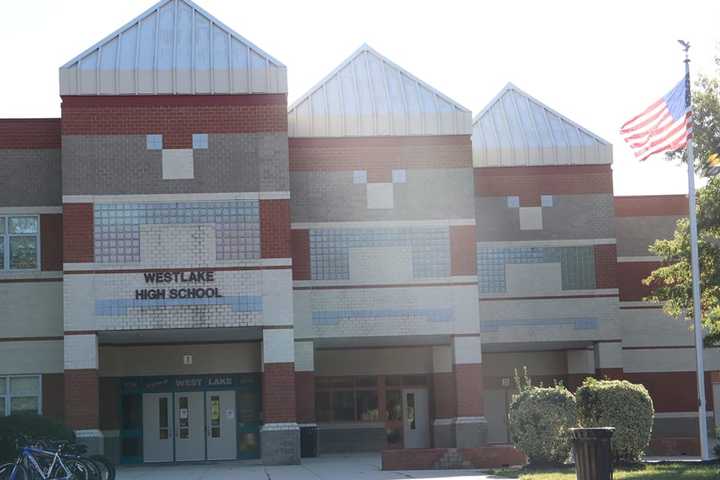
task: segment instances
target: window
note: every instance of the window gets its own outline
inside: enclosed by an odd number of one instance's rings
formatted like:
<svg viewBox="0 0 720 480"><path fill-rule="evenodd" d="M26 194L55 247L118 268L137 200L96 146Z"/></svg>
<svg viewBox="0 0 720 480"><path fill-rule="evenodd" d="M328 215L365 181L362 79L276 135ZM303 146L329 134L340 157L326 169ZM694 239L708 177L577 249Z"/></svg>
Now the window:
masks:
<svg viewBox="0 0 720 480"><path fill-rule="evenodd" d="M519 208L520 206L520 200L519 196L508 196L507 199L507 204L508 208Z"/></svg>
<svg viewBox="0 0 720 480"><path fill-rule="evenodd" d="M192 141L193 149L208 149L208 134L192 134Z"/></svg>
<svg viewBox="0 0 720 480"><path fill-rule="evenodd" d="M544 207L552 207L553 205L553 196L551 195L541 195L541 206Z"/></svg>
<svg viewBox="0 0 720 480"><path fill-rule="evenodd" d="M377 377L325 377L316 379L316 413L319 421L330 422L351 422L360 421L364 422L381 421L382 417L378 400Z"/></svg>
<svg viewBox="0 0 720 480"><path fill-rule="evenodd" d="M33 270L39 268L39 216L10 216L4 217L0 216L0 271L19 270Z"/></svg>
<svg viewBox="0 0 720 480"><path fill-rule="evenodd" d="M16 414L41 414L41 405L40 401L41 389L39 376L13 376L7 377L0 377L0 416Z"/></svg>

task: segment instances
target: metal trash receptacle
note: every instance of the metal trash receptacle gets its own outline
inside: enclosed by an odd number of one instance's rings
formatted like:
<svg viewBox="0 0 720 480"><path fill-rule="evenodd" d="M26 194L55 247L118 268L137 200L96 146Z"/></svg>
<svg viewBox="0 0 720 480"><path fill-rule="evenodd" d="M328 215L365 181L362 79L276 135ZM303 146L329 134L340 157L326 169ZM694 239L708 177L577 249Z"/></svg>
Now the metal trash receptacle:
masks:
<svg viewBox="0 0 720 480"><path fill-rule="evenodd" d="M611 427L603 427L599 428L576 428L570 429L572 434L577 480L611 480L613 477L613 472L611 448L611 439L615 429Z"/></svg>
<svg viewBox="0 0 720 480"><path fill-rule="evenodd" d="M318 453L318 427L315 425L304 425L300 427L300 437L301 457L317 457Z"/></svg>

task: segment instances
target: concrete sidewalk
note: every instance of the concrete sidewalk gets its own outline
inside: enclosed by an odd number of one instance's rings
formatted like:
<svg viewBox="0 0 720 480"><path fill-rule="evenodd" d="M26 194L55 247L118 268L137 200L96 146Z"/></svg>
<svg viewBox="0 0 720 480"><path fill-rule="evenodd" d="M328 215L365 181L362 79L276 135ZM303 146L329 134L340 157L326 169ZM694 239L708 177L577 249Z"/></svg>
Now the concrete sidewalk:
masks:
<svg viewBox="0 0 720 480"><path fill-rule="evenodd" d="M443 470L421 471L401 471L385 472L380 470L380 454L349 454L347 455L325 455L312 459L304 459L302 465L288 466L266 467L257 463L237 462L227 462L207 464L135 466L123 466L118 469L118 480L160 480L169 479L206 480L236 479L249 480L337 480L341 479L354 480L433 479L482 480L504 480L500 477L488 475L479 470Z"/></svg>

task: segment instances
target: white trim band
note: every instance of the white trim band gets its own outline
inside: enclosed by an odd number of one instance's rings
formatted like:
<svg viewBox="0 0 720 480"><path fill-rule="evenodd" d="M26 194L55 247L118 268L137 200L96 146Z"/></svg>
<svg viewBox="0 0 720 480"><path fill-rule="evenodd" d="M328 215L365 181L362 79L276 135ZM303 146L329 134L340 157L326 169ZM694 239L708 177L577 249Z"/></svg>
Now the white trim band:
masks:
<svg viewBox="0 0 720 480"><path fill-rule="evenodd" d="M130 271L154 269L175 270L181 269L190 270L209 270L233 267L243 268L244 267L287 267L288 269L292 267L292 258L270 258L268 259L259 259L248 261L240 261L236 260L220 261L212 265L186 265L178 264L170 266L136 263L138 264L124 264L102 263L93 262L87 263L63 263L63 269L68 272L78 272L87 271L91 273L96 270L126 270Z"/></svg>
<svg viewBox="0 0 720 480"><path fill-rule="evenodd" d="M616 238L602 238L598 239L580 239L558 240L504 241L482 242L477 242L478 248L499 248L506 247L510 248L533 247L552 247L575 246L588 246L616 244Z"/></svg>
<svg viewBox="0 0 720 480"><path fill-rule="evenodd" d="M471 283L476 284L478 280L476 276L455 276L450 277L414 279L392 283L372 281L358 281L310 280L303 280L293 281L293 288L314 287L366 287L370 288L377 287L388 287L397 284L406 287L429 285L445 284L450 285Z"/></svg>
<svg viewBox="0 0 720 480"><path fill-rule="evenodd" d="M271 192L238 192L216 193L194 193L172 194L152 194L100 195L63 195L63 203L122 203L145 202L173 202L206 201L247 200L263 200L290 199L290 191L273 191Z"/></svg>
<svg viewBox="0 0 720 480"><path fill-rule="evenodd" d="M662 261L661 257L657 256L617 256L617 263L644 262L658 262Z"/></svg>
<svg viewBox="0 0 720 480"><path fill-rule="evenodd" d="M292 431L294 430L299 431L299 425L295 422L289 422L285 423L269 423L263 424L261 428L260 427L260 432L271 431Z"/></svg>
<svg viewBox="0 0 720 480"><path fill-rule="evenodd" d="M387 228L409 226L472 226L476 224L475 219L445 219L441 220L403 220L381 221L362 221L340 222L303 222L291 223L291 228L295 230L308 229L343 228Z"/></svg>
<svg viewBox="0 0 720 480"><path fill-rule="evenodd" d="M457 417L455 420L455 424L487 424L487 419L483 416L467 416L465 417Z"/></svg>
<svg viewBox="0 0 720 480"><path fill-rule="evenodd" d="M26 215L49 214L61 214L63 210L62 206L30 206L24 207L0 207L0 215Z"/></svg>

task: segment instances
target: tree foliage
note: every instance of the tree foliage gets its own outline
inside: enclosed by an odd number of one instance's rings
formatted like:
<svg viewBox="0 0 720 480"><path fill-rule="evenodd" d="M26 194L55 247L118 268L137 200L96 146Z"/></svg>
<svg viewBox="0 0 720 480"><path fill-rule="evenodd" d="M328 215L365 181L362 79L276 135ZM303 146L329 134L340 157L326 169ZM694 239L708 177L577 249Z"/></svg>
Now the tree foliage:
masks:
<svg viewBox="0 0 720 480"><path fill-rule="evenodd" d="M706 333L705 344L715 345L720 344L720 177L713 177L704 188L698 190L697 220L698 224L698 242L701 283L701 303L703 315L703 326ZM664 265L653 272L643 282L652 288L652 294L646 299L664 303L664 309L667 314L676 317L684 315L690 322L693 314L692 279L690 257L690 247L689 222L687 218L678 220L673 239L657 240L650 248L651 253L660 257Z"/></svg>

